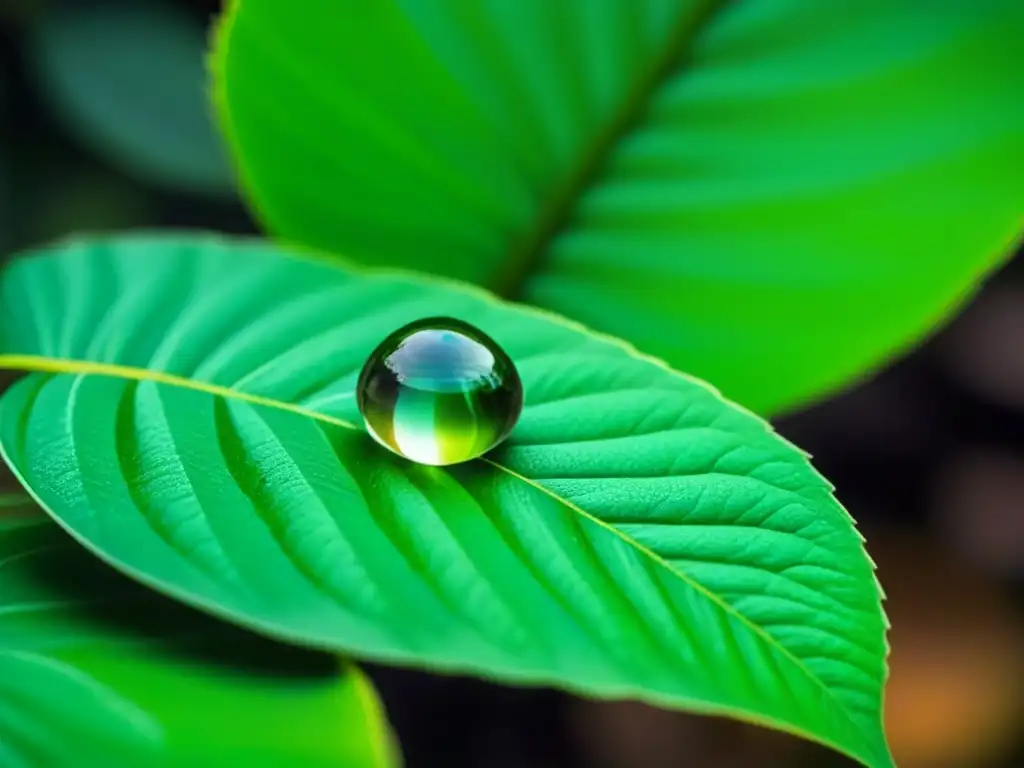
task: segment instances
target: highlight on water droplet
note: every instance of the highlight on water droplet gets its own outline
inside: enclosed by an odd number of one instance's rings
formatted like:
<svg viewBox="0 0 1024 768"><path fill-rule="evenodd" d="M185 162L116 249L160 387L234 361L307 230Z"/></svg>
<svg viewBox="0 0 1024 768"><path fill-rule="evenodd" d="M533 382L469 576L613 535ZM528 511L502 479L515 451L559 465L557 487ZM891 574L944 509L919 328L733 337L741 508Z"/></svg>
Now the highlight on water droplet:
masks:
<svg viewBox="0 0 1024 768"><path fill-rule="evenodd" d="M393 332L373 351L364 366L357 384L357 403L369 433L382 446L417 463L440 466L464 462L479 457L502 442L514 428L523 407L523 387L513 361L493 339L471 324L449 317L433 317L415 321Z"/></svg>

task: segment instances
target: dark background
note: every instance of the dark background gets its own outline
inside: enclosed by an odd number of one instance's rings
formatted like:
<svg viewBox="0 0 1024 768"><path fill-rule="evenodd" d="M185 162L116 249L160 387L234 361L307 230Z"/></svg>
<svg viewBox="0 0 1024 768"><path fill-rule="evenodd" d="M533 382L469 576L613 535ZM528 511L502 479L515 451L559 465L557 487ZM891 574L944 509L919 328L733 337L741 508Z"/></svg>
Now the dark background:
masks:
<svg viewBox="0 0 1024 768"><path fill-rule="evenodd" d="M894 750L902 768L1024 767L1024 297L1024 259L999 273L958 319L914 353L847 393L776 422L781 432L810 452L862 527L889 596L893 651L886 720ZM210 123L201 64L206 25L220 4L212 0L0 0L0 257L72 233L145 227L201 227L227 232L256 231L233 190L231 173ZM667 766L845 766L851 763L790 737L725 721L674 714L630 703L595 703L548 691L528 691L406 671L373 669L410 766L586 766L624 768Z"/></svg>

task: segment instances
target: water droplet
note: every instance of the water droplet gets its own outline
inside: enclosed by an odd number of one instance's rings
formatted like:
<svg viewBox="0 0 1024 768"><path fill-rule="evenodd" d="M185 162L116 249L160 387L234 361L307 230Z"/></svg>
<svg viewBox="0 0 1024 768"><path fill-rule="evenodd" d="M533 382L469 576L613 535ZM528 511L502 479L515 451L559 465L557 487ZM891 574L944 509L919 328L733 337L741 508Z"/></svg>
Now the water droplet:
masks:
<svg viewBox="0 0 1024 768"><path fill-rule="evenodd" d="M441 466L464 462L486 453L506 438L519 418L523 401L522 384L513 362L494 340L470 324L449 317L435 317L412 322L389 335L367 359L357 385L357 401L368 431L381 445L406 458L422 464Z"/></svg>

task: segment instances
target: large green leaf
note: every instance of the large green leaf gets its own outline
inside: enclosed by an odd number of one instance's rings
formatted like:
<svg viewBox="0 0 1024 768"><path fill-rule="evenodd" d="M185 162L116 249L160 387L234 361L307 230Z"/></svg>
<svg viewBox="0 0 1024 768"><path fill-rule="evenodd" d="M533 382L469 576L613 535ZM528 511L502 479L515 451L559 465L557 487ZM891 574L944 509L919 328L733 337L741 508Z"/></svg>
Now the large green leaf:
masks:
<svg viewBox="0 0 1024 768"><path fill-rule="evenodd" d="M210 239L140 239L80 243L18 259L0 272L0 367L33 371L0 400L0 443L5 457L63 526L106 559L151 586L273 636L380 660L531 683L552 683L600 696L634 696L704 712L730 714L821 740L874 766L891 765L879 720L885 669L884 620L873 572L852 522L802 453L772 433L764 421L722 400L712 389L575 325L456 286L397 274L360 274L325 263L286 258L266 245ZM505 448L490 458L447 469L411 464L378 447L357 423L353 386L366 355L386 334L412 319L445 313L475 323L508 349L527 389L524 415Z"/></svg>
<svg viewBox="0 0 1024 768"><path fill-rule="evenodd" d="M774 411L834 387L921 335L974 286L1019 231L1024 203L1024 56L1024 4L1017 0L946 0L940 11L920 0L603 0L441 2L332 0L306 3L300 15L278 0L236 1L221 27L215 61L218 101L254 206L273 234L373 264L401 265L468 280L604 330L713 383L731 397L757 410Z"/></svg>
<svg viewBox="0 0 1024 768"><path fill-rule="evenodd" d="M79 547L22 494L0 495L0 764L12 768L49 765L160 766L234 766L257 763L262 766L382 766L391 764L391 747L372 688L356 669L341 674L331 657L273 644L162 598L119 575Z"/></svg>

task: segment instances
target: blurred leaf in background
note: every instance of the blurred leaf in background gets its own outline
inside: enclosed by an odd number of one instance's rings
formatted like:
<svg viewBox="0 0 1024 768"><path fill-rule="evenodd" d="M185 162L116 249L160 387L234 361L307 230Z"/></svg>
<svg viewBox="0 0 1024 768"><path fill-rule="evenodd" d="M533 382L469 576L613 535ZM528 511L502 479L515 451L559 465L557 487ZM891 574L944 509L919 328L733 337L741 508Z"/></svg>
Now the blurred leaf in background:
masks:
<svg viewBox="0 0 1024 768"><path fill-rule="evenodd" d="M42 97L70 134L124 171L159 186L215 197L234 197L234 177L211 117L204 67L207 33L202 24L177 6L160 0L57 4L44 9L28 28L27 56Z"/></svg>

